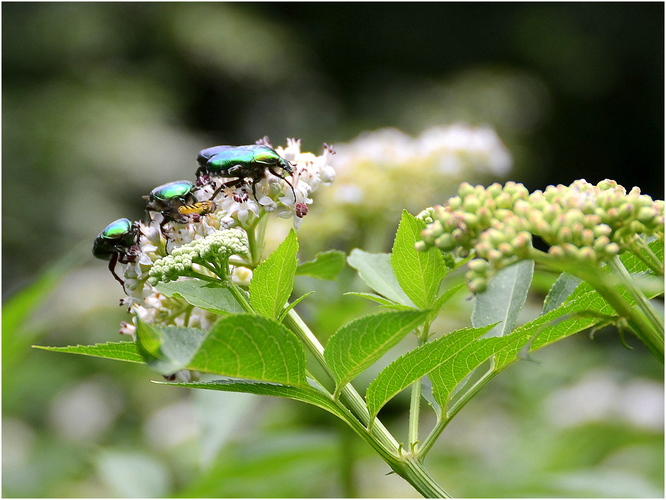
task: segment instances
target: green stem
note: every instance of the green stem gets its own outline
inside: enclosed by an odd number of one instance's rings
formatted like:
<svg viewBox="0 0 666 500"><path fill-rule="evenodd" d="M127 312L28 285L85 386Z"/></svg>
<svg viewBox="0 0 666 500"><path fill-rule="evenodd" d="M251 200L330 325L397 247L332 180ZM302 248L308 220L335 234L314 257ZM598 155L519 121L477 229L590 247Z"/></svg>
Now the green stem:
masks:
<svg viewBox="0 0 666 500"><path fill-rule="evenodd" d="M394 471L413 486L424 498L451 498L447 491L442 488L432 477L423 465L423 463L414 456L413 455L392 467Z"/></svg>
<svg viewBox="0 0 666 500"><path fill-rule="evenodd" d="M456 400L448 411L444 410L446 412L443 418L438 422L424 442L417 454L418 458L423 459L433 446L449 423L466 404L500 372L494 368L494 363L490 369L465 392L460 398Z"/></svg>
<svg viewBox="0 0 666 500"><path fill-rule="evenodd" d="M370 445L391 468L394 472L398 474L417 490L420 494L426 498L451 498L449 494L436 482L425 468L420 460L414 454L409 454L395 453L389 450L380 442L363 425L351 412L348 408L339 401L333 399L338 411L335 413L342 419L365 441Z"/></svg>
<svg viewBox="0 0 666 500"><path fill-rule="evenodd" d="M284 323L289 328L296 334L331 379L336 380L328 365L324 357L324 348L317 338L296 312L293 308L285 318ZM341 391L342 398L349 404L353 412L364 426L368 426L370 420L370 416L364 401L351 384L347 384ZM379 420L375 419L376 420L372 428L372 433L378 439L390 450L397 453L401 446Z"/></svg>
<svg viewBox="0 0 666 500"><path fill-rule="evenodd" d="M420 409L422 385L422 379L419 379L412 384L411 395L409 419L409 429L408 438L410 447L410 451L414 451L419 441L419 429Z"/></svg>
<svg viewBox="0 0 666 500"><path fill-rule="evenodd" d="M246 292L241 289L238 285L234 283L229 280L228 284L228 288L234 297L245 311L249 313L255 313L248 299Z"/></svg>
<svg viewBox="0 0 666 500"><path fill-rule="evenodd" d="M640 310L633 307L627 302L618 289L616 279L620 279L624 285L627 280L620 275L605 275L596 267L592 267L578 262L574 263L556 260L544 252L531 248L530 258L551 268L560 271L565 271L589 283L615 310L621 318L626 318L627 322L636 335L641 339L656 358L663 363L664 359L664 345L663 326L659 327L649 320Z"/></svg>
<svg viewBox="0 0 666 500"><path fill-rule="evenodd" d="M643 238L637 236L635 240L632 243L630 247L631 252L658 275L664 275L664 267L663 263L645 242Z"/></svg>
<svg viewBox="0 0 666 500"><path fill-rule="evenodd" d="M268 219L265 213L264 213L249 227L245 228L248 239L248 245L250 249L250 263L252 268L254 268L261 262L264 246L264 237Z"/></svg>
<svg viewBox="0 0 666 500"><path fill-rule="evenodd" d="M420 378L412 384L410 405L408 439L410 452L414 452L419 441L420 412L422 392L422 379ZM418 335L417 334L419 347L426 343L429 335L430 322L426 322Z"/></svg>
<svg viewBox="0 0 666 500"><path fill-rule="evenodd" d="M641 312L641 311L630 306L622 296L615 285L609 282L601 276L589 276L584 279L590 283L595 289L615 310L621 317L626 318L629 325L637 336L642 340L657 359L664 363L664 343L663 330L654 327Z"/></svg>
<svg viewBox="0 0 666 500"><path fill-rule="evenodd" d="M635 282L619 258L617 256L610 261L609 265L617 274L621 279L624 285L652 325L655 330L661 334L661 343L663 343L664 320L656 311L648 299L637 286Z"/></svg>
<svg viewBox="0 0 666 500"><path fill-rule="evenodd" d="M354 434L347 425L344 425L342 421L336 420L339 431L340 439L340 468L342 488L343 498L354 498L358 497L358 493L354 475L354 468L356 457L354 445L355 441Z"/></svg>

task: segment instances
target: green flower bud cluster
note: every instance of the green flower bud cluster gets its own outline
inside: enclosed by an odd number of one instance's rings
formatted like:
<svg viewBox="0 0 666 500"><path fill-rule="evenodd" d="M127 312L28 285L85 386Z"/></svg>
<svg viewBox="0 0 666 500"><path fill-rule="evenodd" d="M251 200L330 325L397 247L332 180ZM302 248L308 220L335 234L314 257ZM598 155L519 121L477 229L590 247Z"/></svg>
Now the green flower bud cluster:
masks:
<svg viewBox="0 0 666 500"><path fill-rule="evenodd" d="M605 180L594 185L582 180L578 180L569 185L548 186L545 191L530 192L521 184L509 181L503 186L497 183L486 188L465 183L460 185L457 196L452 198L443 206L437 206L422 212L424 221L430 216L433 220L422 233L423 240L416 247L422 251L434 246L445 252L453 252L459 257L466 257L473 252L476 258L468 263L468 283L473 292L483 291L489 278L497 271L520 260L529 258L533 251L532 240L535 235L549 245L548 255L555 260L597 265L627 250L637 251L642 240L640 235L664 238L664 202L642 194L636 186L629 193L613 180Z"/></svg>
<svg viewBox="0 0 666 500"><path fill-rule="evenodd" d="M231 255L247 255L249 251L248 239L246 233L238 227L214 232L204 238L198 239L174 249L171 254L156 260L150 270L148 282L153 286L160 282L176 281L180 276L192 276L194 265L222 272L226 275L228 271L228 260Z"/></svg>
<svg viewBox="0 0 666 500"><path fill-rule="evenodd" d="M426 224L430 224L434 222L433 207L428 207L420 212L420 213L416 215L416 218L421 220L425 222Z"/></svg>

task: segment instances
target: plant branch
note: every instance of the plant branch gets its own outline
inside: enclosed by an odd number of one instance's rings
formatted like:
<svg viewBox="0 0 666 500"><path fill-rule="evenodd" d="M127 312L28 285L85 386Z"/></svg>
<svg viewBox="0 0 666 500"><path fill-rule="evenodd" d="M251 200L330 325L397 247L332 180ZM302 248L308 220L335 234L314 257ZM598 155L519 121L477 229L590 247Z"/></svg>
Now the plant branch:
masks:
<svg viewBox="0 0 666 500"><path fill-rule="evenodd" d="M659 322L662 326L657 326L644 315L641 310L633 307L627 302L618 289L617 284L613 281L618 280L624 284L631 283L632 277L627 273L629 281L621 275L616 274L608 275L603 274L598 267L577 263L565 262L556 260L546 253L533 248L530 251L529 257L546 266L561 271L565 271L587 282L607 301L620 317L625 318L630 327L658 360L664 363L664 347L663 322Z"/></svg>

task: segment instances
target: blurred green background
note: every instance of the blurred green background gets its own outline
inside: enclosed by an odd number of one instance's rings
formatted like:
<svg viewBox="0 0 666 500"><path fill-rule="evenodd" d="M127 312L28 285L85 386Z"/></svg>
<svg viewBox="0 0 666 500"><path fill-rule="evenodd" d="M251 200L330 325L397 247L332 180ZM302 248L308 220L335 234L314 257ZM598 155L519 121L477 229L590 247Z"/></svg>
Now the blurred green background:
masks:
<svg viewBox="0 0 666 500"><path fill-rule="evenodd" d="M165 181L194 178L196 152L211 145L252 143L267 134L277 146L288 137L302 138L304 150L320 154L324 141L339 148L339 183L399 192L367 203L342 203L337 188L321 188L299 234L304 261L324 249L388 251L403 206L415 212L449 197L460 180L486 183L514 179L532 190L581 178L595 183L607 177L663 200L664 108L664 6L660 3L2 3L3 69L2 230L3 246L3 497L339 497L410 497L416 494L364 445L323 412L292 401L161 388L148 381L155 376L142 366L30 350L29 344L66 345L118 340L118 323L126 318L117 304L122 292L102 262L89 255L93 238L112 219L143 217L142 196ZM622 348L615 331L603 330L591 341L583 334L552 346L497 378L449 427L427 461L428 468L449 492L458 497L663 497L663 368L632 338L633 352ZM511 155L512 170L504 175L471 167L441 181L445 187L426 198L417 175L430 166L405 162L398 179L381 179L382 165L354 170L354 153L368 144L396 142L395 127L404 137L419 138L434 128L458 124L492 128ZM362 288L350 272L337 284L303 280L298 287L318 291L299 308L324 341L343 322L369 309L360 299L340 296L345 291ZM382 417L404 437L407 397L398 397ZM462 298L441 326L448 329L466 325L470 304ZM536 292L526 314L539 309L543 296Z"/></svg>

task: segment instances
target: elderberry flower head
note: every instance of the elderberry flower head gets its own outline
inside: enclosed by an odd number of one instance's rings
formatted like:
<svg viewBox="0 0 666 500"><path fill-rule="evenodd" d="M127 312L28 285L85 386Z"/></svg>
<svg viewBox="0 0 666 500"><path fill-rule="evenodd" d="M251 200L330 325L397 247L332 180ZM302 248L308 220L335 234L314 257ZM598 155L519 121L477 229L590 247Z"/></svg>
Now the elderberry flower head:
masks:
<svg viewBox="0 0 666 500"><path fill-rule="evenodd" d="M613 180L604 180L595 186L581 179L568 186L548 186L544 192L539 190L531 193L521 184L509 182L502 186L496 183L486 188L465 183L460 185L457 196L449 199L445 205L424 210L419 216L429 224L422 234L423 241L417 243L417 248L423 250L434 246L445 252L453 252L459 257L466 257L473 253L475 258L468 263L467 280L472 291L481 293L485 288L488 280L496 271L533 255L533 237L537 236L549 246L548 255L555 260L598 265L627 250L636 252L644 237L664 237L664 202L642 194L636 186L629 193Z"/></svg>
<svg viewBox="0 0 666 500"><path fill-rule="evenodd" d="M169 297L155 289L158 283L193 277L228 280L241 286L248 286L252 277L247 232L254 231L258 221L272 212L282 219L293 218L296 229L308 212L308 206L313 202L312 195L321 185L330 185L335 177L335 170L329 165L334 149L325 144L322 156L302 151L300 140L288 139L286 147L278 146L275 151L288 167L271 168L259 162L239 171L248 178L239 177L223 178L222 174L239 173L238 169L227 168L211 172L204 178L197 172L197 184L186 180L165 184L154 189L148 197L149 220L131 223L126 219L121 219L109 225L96 239L93 254L110 261L110 268L128 296L120 301L133 315L132 323L123 323L120 332L134 336L138 319L153 324L208 328L217 317L212 313L191 305L178 296ZM272 147L266 137L256 144ZM239 153L252 148L238 147ZM116 274L116 266L121 268L120 275Z"/></svg>
<svg viewBox="0 0 666 500"><path fill-rule="evenodd" d="M202 239L198 239L174 249L171 254L163 257L154 262L149 272L148 284L155 285L160 282L167 282L176 280L181 276L212 275L219 274L228 275L228 260L231 255L246 256L249 252L247 235L244 231L235 228L218 231Z"/></svg>

